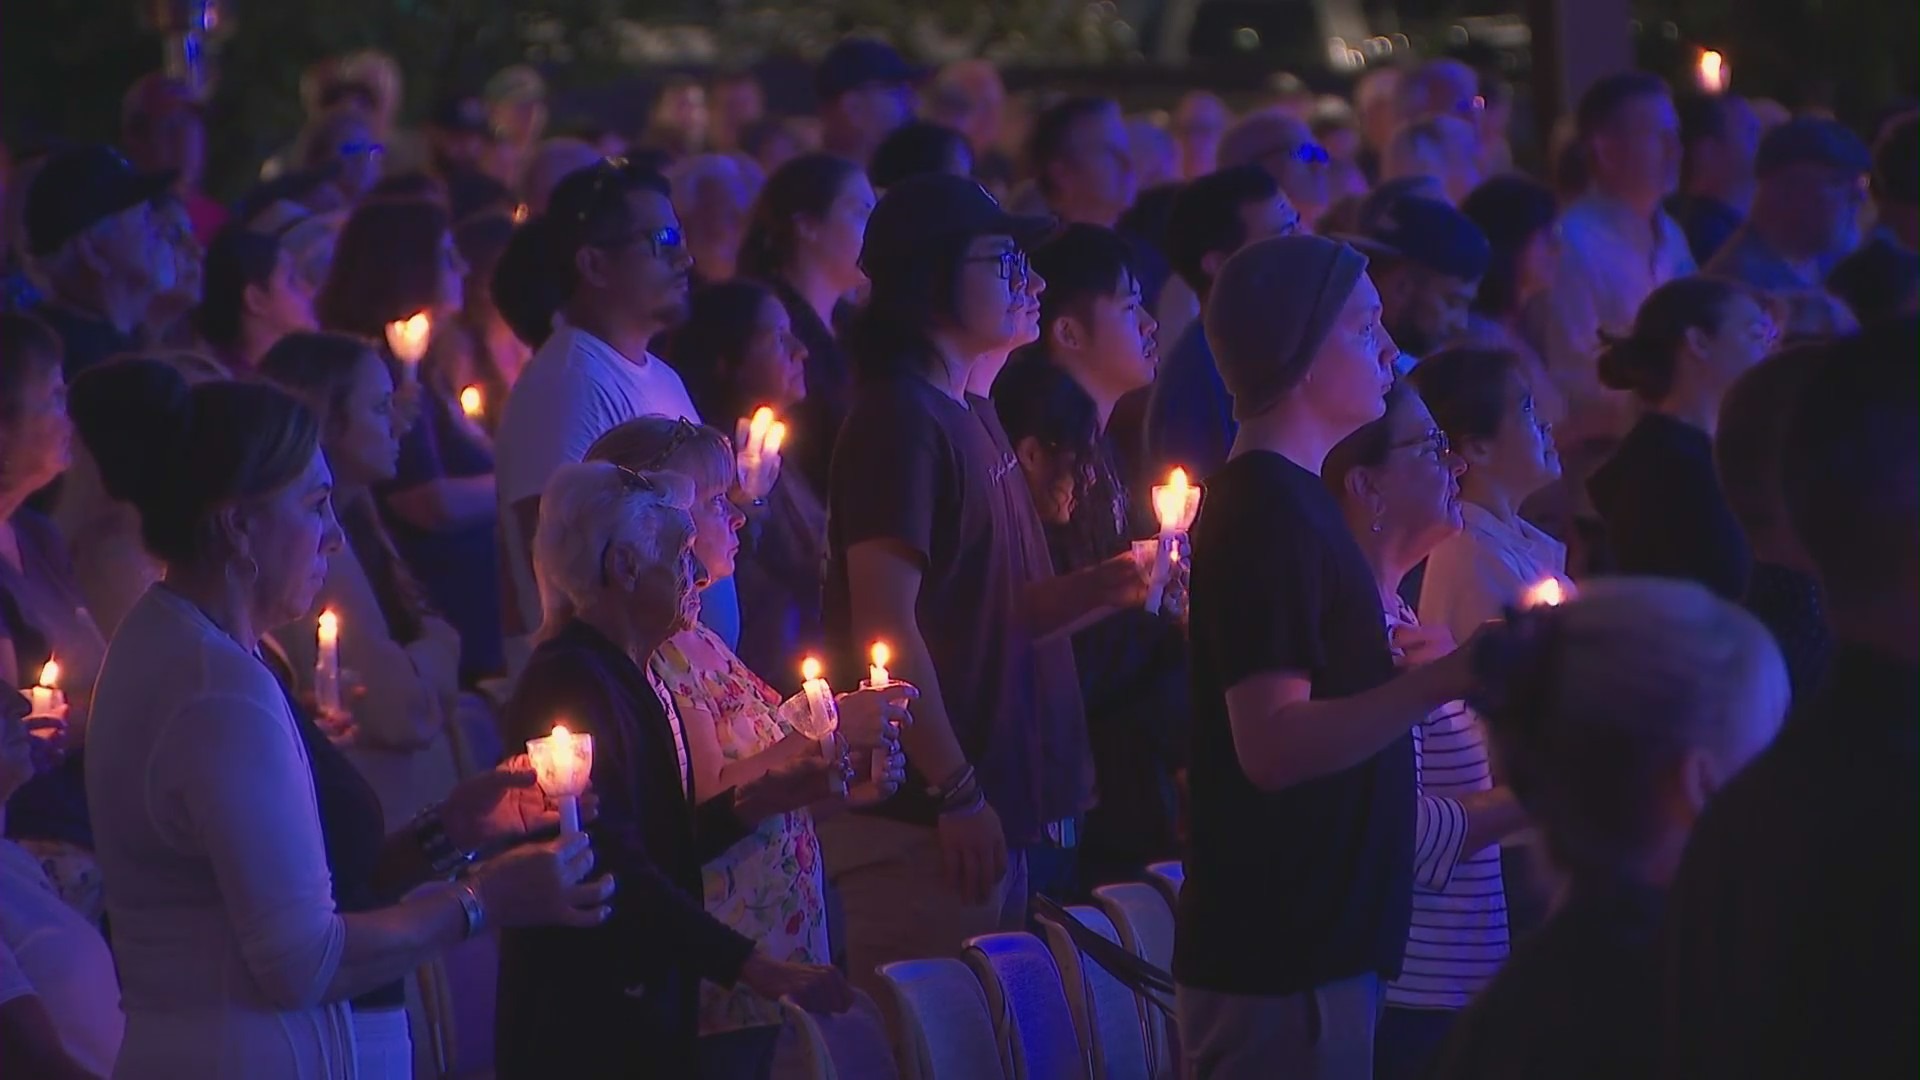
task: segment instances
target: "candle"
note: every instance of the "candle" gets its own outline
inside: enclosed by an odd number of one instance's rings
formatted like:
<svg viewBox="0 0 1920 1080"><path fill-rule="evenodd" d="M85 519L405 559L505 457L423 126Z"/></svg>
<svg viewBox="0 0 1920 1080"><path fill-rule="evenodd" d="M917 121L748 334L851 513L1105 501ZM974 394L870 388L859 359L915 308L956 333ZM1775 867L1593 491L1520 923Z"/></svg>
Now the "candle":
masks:
<svg viewBox="0 0 1920 1080"><path fill-rule="evenodd" d="M1528 588L1522 595L1521 606L1528 609L1543 606L1559 606L1567 600L1567 591L1558 577L1548 577Z"/></svg>
<svg viewBox="0 0 1920 1080"><path fill-rule="evenodd" d="M870 661L868 678L862 685L862 689L880 691L888 689L892 684L887 666L891 658L891 648L883 641L875 641L870 648ZM870 778L875 785L884 785L888 771L890 750L883 746L872 750L870 760Z"/></svg>
<svg viewBox="0 0 1920 1080"><path fill-rule="evenodd" d="M526 203L523 202L516 204L512 213L512 222L517 225L525 223L530 216L530 206Z"/></svg>
<svg viewBox="0 0 1920 1080"><path fill-rule="evenodd" d="M1184 469L1175 467L1170 474L1168 484L1152 487L1151 500L1159 526L1158 541L1145 610L1156 613L1160 610L1173 565L1181 558L1178 539L1191 526L1197 515L1202 489L1190 484Z"/></svg>
<svg viewBox="0 0 1920 1080"><path fill-rule="evenodd" d="M59 688L60 668L57 662L50 658L43 666L39 674L38 683L28 691L32 716L43 717L63 717L67 708L63 691Z"/></svg>
<svg viewBox="0 0 1920 1080"><path fill-rule="evenodd" d="M317 708L323 717L337 716L343 711L340 688L339 641L339 623L337 615L329 609L319 615L317 627L317 651L315 671L315 699Z"/></svg>
<svg viewBox="0 0 1920 1080"><path fill-rule="evenodd" d="M804 699L804 707L793 712L789 719L797 730L820 743L823 756L831 761L837 759L835 741L832 737L838 726L837 708L831 688L823 676L823 669L819 659L808 657L802 661L801 670L803 678L802 695ZM836 792L845 793L845 776L842 772L834 778L833 788Z"/></svg>
<svg viewBox="0 0 1920 1080"><path fill-rule="evenodd" d="M562 723L556 723L549 736L527 741L528 756L542 790L557 803L563 835L575 835L581 831L578 807L579 796L584 793L591 776L593 756L593 737L589 734L574 734Z"/></svg>
<svg viewBox="0 0 1920 1080"><path fill-rule="evenodd" d="M736 464L741 489L756 500L765 498L778 475L780 460L779 452L786 435L786 425L778 420L772 408L763 405L749 418L739 420L736 425Z"/></svg>
<svg viewBox="0 0 1920 1080"><path fill-rule="evenodd" d="M484 401L483 392L478 385L470 385L460 390L459 401L463 413L468 419L478 421L484 417Z"/></svg>
<svg viewBox="0 0 1920 1080"><path fill-rule="evenodd" d="M1730 67L1726 62L1723 54L1717 51L1703 48L1698 53L1695 66L1696 83L1701 91L1708 94L1720 94L1726 91L1730 83Z"/></svg>
<svg viewBox="0 0 1920 1080"><path fill-rule="evenodd" d="M390 350L402 363L405 370L411 373L426 354L432 333L432 318L424 311L403 320L388 323L386 327L386 337Z"/></svg>

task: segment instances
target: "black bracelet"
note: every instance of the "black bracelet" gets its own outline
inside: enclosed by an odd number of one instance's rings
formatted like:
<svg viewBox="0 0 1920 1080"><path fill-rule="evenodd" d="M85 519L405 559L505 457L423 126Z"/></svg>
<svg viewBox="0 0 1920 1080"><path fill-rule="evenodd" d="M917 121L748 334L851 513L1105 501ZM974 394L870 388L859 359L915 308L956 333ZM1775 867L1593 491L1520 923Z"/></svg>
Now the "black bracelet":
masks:
<svg viewBox="0 0 1920 1080"><path fill-rule="evenodd" d="M441 815L439 804L427 808L417 815L410 826L415 841L433 876L438 878L451 880L473 860L473 855L458 848L448 833Z"/></svg>

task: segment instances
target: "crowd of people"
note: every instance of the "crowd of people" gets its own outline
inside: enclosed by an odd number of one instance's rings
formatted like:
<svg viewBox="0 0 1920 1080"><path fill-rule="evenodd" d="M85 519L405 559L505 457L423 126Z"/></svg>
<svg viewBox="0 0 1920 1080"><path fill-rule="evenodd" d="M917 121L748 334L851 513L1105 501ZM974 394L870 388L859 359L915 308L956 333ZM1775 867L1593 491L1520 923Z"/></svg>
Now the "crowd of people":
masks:
<svg viewBox="0 0 1920 1080"><path fill-rule="evenodd" d="M782 1003L821 1013L892 1004L877 969L1029 925L1034 895L1071 903L1164 859L1184 861L1172 964L1182 1076L1240 1078L1912 1076L1917 1063L1920 621L1920 113L1892 109L1865 137L1833 118L1621 72L1585 90L1542 179L1513 169L1507 87L1452 58L1368 71L1346 97L1228 103L1201 90L1150 116L1097 96L1010 96L985 60L924 71L878 40L839 42L815 70L817 116L776 117L751 75L667 85L644 133L551 132L540 74L517 66L403 129L397 63L375 51L326 60L301 83L309 123L231 203L201 189L207 122L188 86L153 74L127 92L120 143L16 148L7 180L0 349L0 682L0 995L0 1064L29 1077L386 1078L432 1075L413 972L485 939L496 1076L799 1076ZM590 734L591 786L576 807L542 786L526 743ZM1190 535L1175 535L1153 493L1178 468L1202 489Z"/></svg>

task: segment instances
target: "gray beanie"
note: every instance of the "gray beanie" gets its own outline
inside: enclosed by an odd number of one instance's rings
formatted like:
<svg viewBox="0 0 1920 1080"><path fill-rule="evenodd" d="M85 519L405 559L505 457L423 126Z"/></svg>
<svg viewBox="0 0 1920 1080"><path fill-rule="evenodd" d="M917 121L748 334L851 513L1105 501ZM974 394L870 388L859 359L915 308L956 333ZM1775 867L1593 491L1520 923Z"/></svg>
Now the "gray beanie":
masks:
<svg viewBox="0 0 1920 1080"><path fill-rule="evenodd" d="M1304 378L1317 352L1366 267L1367 258L1347 244L1317 236L1295 235L1258 240L1232 255L1222 267L1210 291L1203 316L1204 333L1224 385L1233 396L1235 419L1243 421L1264 412Z"/></svg>

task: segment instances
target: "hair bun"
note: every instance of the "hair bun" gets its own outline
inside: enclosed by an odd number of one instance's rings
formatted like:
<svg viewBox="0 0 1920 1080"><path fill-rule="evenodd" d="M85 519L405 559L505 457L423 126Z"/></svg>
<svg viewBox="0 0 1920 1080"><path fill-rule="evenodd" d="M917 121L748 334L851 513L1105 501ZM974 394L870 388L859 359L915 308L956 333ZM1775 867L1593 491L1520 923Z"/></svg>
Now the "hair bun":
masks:
<svg viewBox="0 0 1920 1080"><path fill-rule="evenodd" d="M106 491L116 499L141 506L152 499L173 473L178 449L192 425L192 390L183 375L169 363L147 359L131 359L112 362L82 374L72 385L67 409L77 432L98 466Z"/></svg>
<svg viewBox="0 0 1920 1080"><path fill-rule="evenodd" d="M1664 396L1665 385L1656 386L1658 372L1650 343L1632 334L1614 335L1603 330L1599 332L1602 348L1596 359L1597 374L1601 384L1612 390Z"/></svg>

